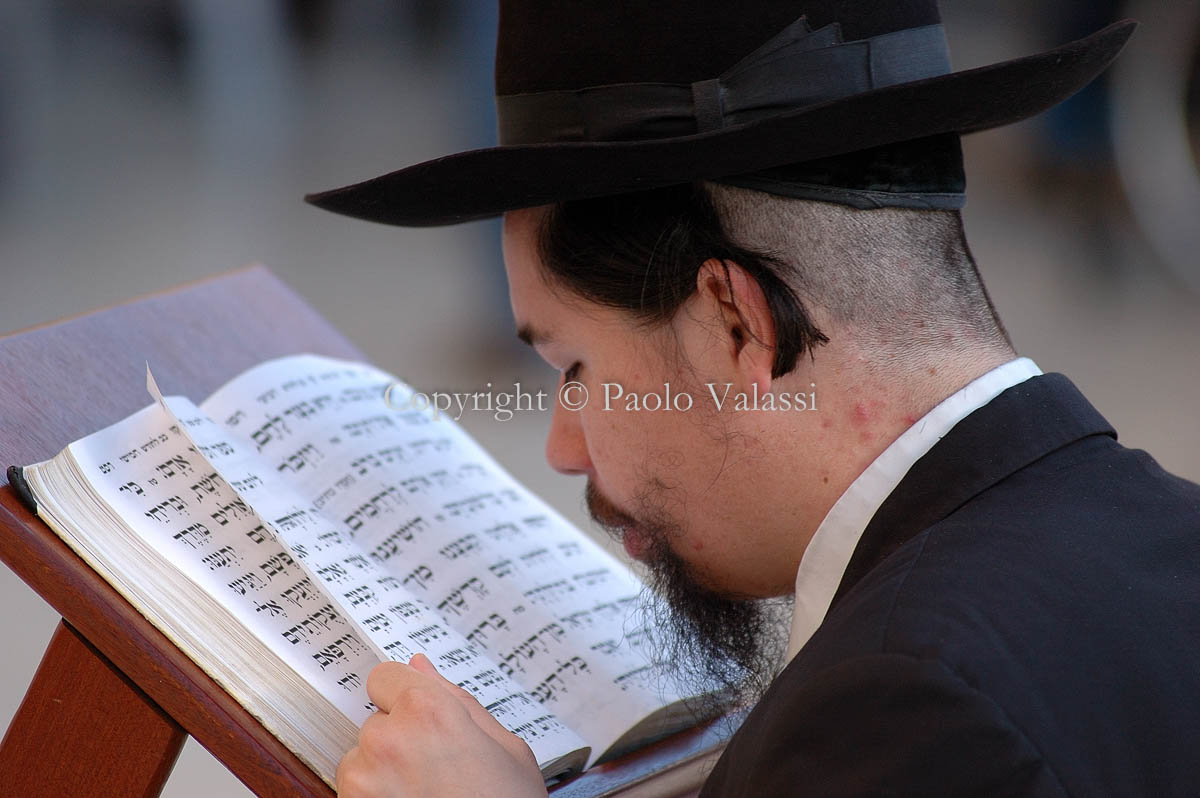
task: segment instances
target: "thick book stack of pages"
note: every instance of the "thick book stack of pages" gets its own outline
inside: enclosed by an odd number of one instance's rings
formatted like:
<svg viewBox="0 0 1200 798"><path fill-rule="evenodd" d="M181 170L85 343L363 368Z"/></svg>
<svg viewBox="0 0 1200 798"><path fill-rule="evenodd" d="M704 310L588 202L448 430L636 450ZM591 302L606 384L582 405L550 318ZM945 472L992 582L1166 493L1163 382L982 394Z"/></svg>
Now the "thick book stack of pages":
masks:
<svg viewBox="0 0 1200 798"><path fill-rule="evenodd" d="M184 397L161 397L149 380L157 401L122 421L73 443L52 460L22 468L14 485L28 492L40 515L74 550L328 783L372 708L365 692L366 675L377 662L425 653L447 678L468 690L504 724L530 744L547 778L576 770L696 722L640 649L647 633L629 614L642 587L632 573L512 478L449 419L409 406L410 389L370 365L300 354L267 362L240 374L197 406Z"/></svg>

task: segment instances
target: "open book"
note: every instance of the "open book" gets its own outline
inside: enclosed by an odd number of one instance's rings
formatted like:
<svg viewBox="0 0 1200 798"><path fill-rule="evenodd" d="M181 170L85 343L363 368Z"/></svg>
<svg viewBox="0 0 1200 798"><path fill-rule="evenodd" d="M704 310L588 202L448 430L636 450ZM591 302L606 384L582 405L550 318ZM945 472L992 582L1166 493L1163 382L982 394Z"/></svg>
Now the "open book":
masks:
<svg viewBox="0 0 1200 798"><path fill-rule="evenodd" d="M162 397L148 374L155 402L128 418L71 444L53 459L11 472L40 517L100 574L331 786L339 759L355 742L358 728L373 710L365 690L366 676L376 663L424 652L446 677L472 693L499 721L528 742L547 778L580 769L696 722L643 652L646 631L630 613L642 585L630 571L522 486L452 422L410 400L412 389L369 365L309 355L274 359L241 373L197 406L184 397Z"/></svg>

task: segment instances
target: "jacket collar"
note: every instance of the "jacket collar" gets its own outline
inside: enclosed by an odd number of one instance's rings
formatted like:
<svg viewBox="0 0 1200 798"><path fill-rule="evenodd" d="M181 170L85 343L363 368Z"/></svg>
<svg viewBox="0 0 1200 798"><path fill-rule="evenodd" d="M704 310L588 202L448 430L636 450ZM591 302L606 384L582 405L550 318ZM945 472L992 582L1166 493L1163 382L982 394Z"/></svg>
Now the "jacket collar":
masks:
<svg viewBox="0 0 1200 798"><path fill-rule="evenodd" d="M1068 444L1091 435L1108 435L1116 439L1116 432L1065 375L1054 373L1031 378L1010 388L956 424L932 449L916 462L870 520L852 556L833 599L833 605L876 565L921 531L947 517L966 502L1032 462Z"/></svg>

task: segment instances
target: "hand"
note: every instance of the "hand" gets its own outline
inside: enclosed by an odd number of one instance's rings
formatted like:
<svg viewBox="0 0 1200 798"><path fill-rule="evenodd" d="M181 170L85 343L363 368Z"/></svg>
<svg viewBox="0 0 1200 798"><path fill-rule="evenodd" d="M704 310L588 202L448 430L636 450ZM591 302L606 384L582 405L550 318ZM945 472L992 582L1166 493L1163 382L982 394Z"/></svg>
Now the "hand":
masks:
<svg viewBox="0 0 1200 798"><path fill-rule="evenodd" d="M360 730L358 745L342 758L335 778L339 798L424 798L428 796L486 796L498 798L529 798L547 795L534 755L527 745L493 718L470 694L442 677L425 655L417 654L408 665L388 661L372 669L367 681L367 693L379 710L368 718Z"/></svg>

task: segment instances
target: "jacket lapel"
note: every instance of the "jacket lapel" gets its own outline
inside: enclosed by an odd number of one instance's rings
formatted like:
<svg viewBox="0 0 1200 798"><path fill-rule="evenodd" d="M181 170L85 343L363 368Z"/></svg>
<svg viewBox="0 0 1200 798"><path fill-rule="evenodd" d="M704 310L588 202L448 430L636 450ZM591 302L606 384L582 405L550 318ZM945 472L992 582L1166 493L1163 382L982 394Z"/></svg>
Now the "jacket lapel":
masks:
<svg viewBox="0 0 1200 798"><path fill-rule="evenodd" d="M1052 451L1090 435L1117 435L1111 426L1064 375L1053 373L1031 378L1010 388L956 424L928 453L918 460L876 512L859 541L833 599L833 606L867 573L907 541L944 518L983 491Z"/></svg>

